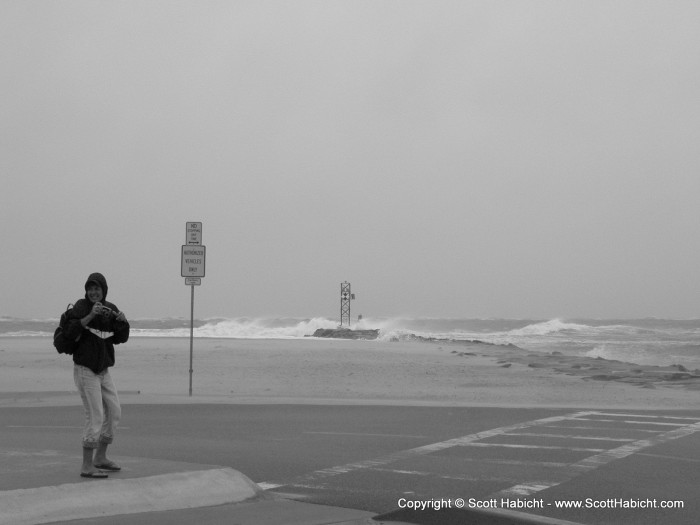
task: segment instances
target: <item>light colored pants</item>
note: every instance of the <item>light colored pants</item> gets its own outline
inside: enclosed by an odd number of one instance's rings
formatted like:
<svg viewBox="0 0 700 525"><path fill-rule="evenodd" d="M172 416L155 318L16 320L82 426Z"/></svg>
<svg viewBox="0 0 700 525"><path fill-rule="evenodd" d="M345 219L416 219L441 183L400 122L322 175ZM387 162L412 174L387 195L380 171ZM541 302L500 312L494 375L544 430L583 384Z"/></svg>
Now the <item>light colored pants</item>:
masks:
<svg viewBox="0 0 700 525"><path fill-rule="evenodd" d="M97 448L99 443L109 444L113 442L115 431L121 417L121 409L116 388L107 369L100 374L96 374L86 367L79 365L74 365L74 381L83 401L86 417L82 440L82 447L87 448Z"/></svg>

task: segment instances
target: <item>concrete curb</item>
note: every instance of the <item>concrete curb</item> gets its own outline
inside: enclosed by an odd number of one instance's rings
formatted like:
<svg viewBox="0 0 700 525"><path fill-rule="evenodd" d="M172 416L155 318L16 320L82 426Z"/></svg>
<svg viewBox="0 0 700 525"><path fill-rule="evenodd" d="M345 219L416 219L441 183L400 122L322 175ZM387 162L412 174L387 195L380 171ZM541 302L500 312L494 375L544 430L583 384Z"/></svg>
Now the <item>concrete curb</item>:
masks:
<svg viewBox="0 0 700 525"><path fill-rule="evenodd" d="M215 469L166 474L140 478L99 480L70 484L27 489L19 489L0 492L0 525L30 525L97 517L202 507L242 502L263 495L262 489L240 472L229 468Z"/></svg>

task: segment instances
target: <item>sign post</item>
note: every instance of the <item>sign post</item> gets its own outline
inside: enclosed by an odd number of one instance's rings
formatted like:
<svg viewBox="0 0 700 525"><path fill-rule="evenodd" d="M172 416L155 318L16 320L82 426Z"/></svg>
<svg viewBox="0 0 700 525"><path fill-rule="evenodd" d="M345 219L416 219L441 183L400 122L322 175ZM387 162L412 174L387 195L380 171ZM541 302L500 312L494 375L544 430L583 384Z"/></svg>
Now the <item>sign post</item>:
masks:
<svg viewBox="0 0 700 525"><path fill-rule="evenodd" d="M194 284L191 287L191 307L190 340L189 370L189 396L192 397L193 371L193 340L194 304Z"/></svg>
<svg viewBox="0 0 700 525"><path fill-rule="evenodd" d="M190 356L189 379L189 396L192 397L193 359L193 338L194 316L194 287L201 284L201 278L205 276L205 269L206 247L201 244L202 240L202 222L186 222L186 244L182 245L181 254L181 276L185 278L185 284L191 286L191 308L190 331Z"/></svg>

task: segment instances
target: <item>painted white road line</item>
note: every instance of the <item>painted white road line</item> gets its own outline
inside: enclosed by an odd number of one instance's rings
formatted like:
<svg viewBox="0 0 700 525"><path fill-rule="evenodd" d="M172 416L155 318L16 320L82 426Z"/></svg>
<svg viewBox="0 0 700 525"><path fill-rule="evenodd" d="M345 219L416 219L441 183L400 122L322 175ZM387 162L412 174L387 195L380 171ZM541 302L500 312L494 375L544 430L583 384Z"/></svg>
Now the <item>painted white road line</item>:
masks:
<svg viewBox="0 0 700 525"><path fill-rule="evenodd" d="M82 429L82 426L71 426L49 425L5 425L5 428L26 428L49 429Z"/></svg>
<svg viewBox="0 0 700 525"><path fill-rule="evenodd" d="M636 424L643 425L673 426L678 427L682 427L686 425L685 423L668 423L664 422L642 421L628 420L608 419L586 418L582 418L579 420L584 421L611 422L618 423Z"/></svg>
<svg viewBox="0 0 700 525"><path fill-rule="evenodd" d="M486 481L509 482L516 481L511 477L485 476L472 476L466 475L462 476L454 475L440 475L433 472L421 471L413 471L394 469L377 468L375 469L369 469L373 472L377 472L401 475L425 477L431 477L435 479L440 479L458 481Z"/></svg>
<svg viewBox="0 0 700 525"><path fill-rule="evenodd" d="M308 431L302 433L307 434L334 435L350 436L367 437L378 437L405 438L424 439L428 436L420 435L389 434L371 433L362 433L342 432L320 431Z"/></svg>
<svg viewBox="0 0 700 525"><path fill-rule="evenodd" d="M700 459L696 459L683 456L674 456L658 454L644 453L637 454L641 456L662 459L669 461L679 461L685 463L689 462L694 463L700 463Z"/></svg>
<svg viewBox="0 0 700 525"><path fill-rule="evenodd" d="M569 463L560 462L544 461L511 460L490 458L486 459L478 458L461 458L461 462L471 462L489 464L514 466L531 467L560 468L568 466Z"/></svg>
<svg viewBox="0 0 700 525"><path fill-rule="evenodd" d="M50 425L5 425L5 428L25 428L48 429L83 429L83 426L72 426ZM119 426L119 430L126 430L130 429L130 427Z"/></svg>
<svg viewBox="0 0 700 525"><path fill-rule="evenodd" d="M291 480L273 481L266 481L257 483L265 490L269 490L287 485L300 485L312 483L317 480L335 476L359 470L378 468L399 461L404 460L471 443L487 438L526 428L579 418L591 415L593 411L583 411L559 416L554 416L506 426L480 432L448 440L401 451L378 457L319 470L298 477Z"/></svg>
<svg viewBox="0 0 700 525"><path fill-rule="evenodd" d="M648 418L657 419L677 419L689 421L696 421L699 419L697 417L677 416L658 415L639 414L619 413L599 412L595 412L597 414L609 417L615 416L626 417Z"/></svg>
<svg viewBox="0 0 700 525"><path fill-rule="evenodd" d="M541 427L544 428L570 429L585 430L596 430L600 431L602 427L592 426L577 426L555 425L548 425ZM634 428L634 432L639 433L639 432L652 433L663 433L665 430L655 430Z"/></svg>
<svg viewBox="0 0 700 525"><path fill-rule="evenodd" d="M628 456L646 448L700 431L700 423L694 418L695 424L664 423L656 421L637 421L624 419L604 419L613 415L597 411L582 411L497 428L393 453L375 458L318 470L291 480L264 482L257 484L265 490L288 486L323 488L322 479L361 470L377 470L392 471L385 467L393 463L455 447L493 447L553 450L562 450L574 452L598 452L573 464L549 463L558 467L550 480L542 480L520 483L491 495L491 497L525 496L554 486L613 461ZM556 434L530 434L521 431L532 427L572 429L577 427L560 424L572 421L589 421L612 422L629 425L627 430L632 430L636 433L650 431L633 427L637 424L657 424L680 427L666 432L654 430L650 432L652 436L647 439L610 438L603 436L571 436ZM485 443L481 440L502 435L549 437L576 439L597 439L602 441L625 442L625 444L613 449L558 446ZM591 426L586 428L602 431L606 428ZM542 466L547 463L531 462L532 466ZM392 472L408 474L412 471L402 471L397 469ZM635 417L635 414L617 414L623 417ZM504 460L495 460L494 463L503 463ZM653 419L663 419L664 416L658 416ZM487 460L473 459L480 462Z"/></svg>
<svg viewBox="0 0 700 525"><path fill-rule="evenodd" d="M508 436L522 436L545 437L559 438L579 440L590 440L609 441L628 442L632 442L636 440L632 438L616 438L600 436L584 436L560 434L540 433L509 433Z"/></svg>
<svg viewBox="0 0 700 525"><path fill-rule="evenodd" d="M272 490L273 489L284 486L284 484L274 483L264 482L260 482L256 484L264 491Z"/></svg>
<svg viewBox="0 0 700 525"><path fill-rule="evenodd" d="M665 433L654 436L649 439L639 440L589 457L570 465L565 469L554 479L548 481L544 480L522 483L495 493L488 496L497 498L504 497L524 497L555 486L598 468L611 462L628 456L650 447L687 436L700 431L700 421Z"/></svg>
<svg viewBox="0 0 700 525"><path fill-rule="evenodd" d="M558 446L536 445L508 444L494 443L467 443L462 446L469 447L511 448L524 449L534 449L557 450L564 450L578 452L601 452L607 449L602 448L584 448L580 447Z"/></svg>

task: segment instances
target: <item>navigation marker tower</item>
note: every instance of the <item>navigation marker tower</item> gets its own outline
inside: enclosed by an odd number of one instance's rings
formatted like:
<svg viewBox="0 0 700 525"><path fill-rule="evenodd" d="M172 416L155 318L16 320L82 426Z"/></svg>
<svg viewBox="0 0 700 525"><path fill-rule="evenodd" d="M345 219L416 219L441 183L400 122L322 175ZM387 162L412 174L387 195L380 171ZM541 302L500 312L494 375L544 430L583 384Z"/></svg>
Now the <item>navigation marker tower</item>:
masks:
<svg viewBox="0 0 700 525"><path fill-rule="evenodd" d="M355 295L351 293L351 286L349 282L346 281L340 284L340 327L346 326L350 328L351 317L350 312L350 301L355 299Z"/></svg>

